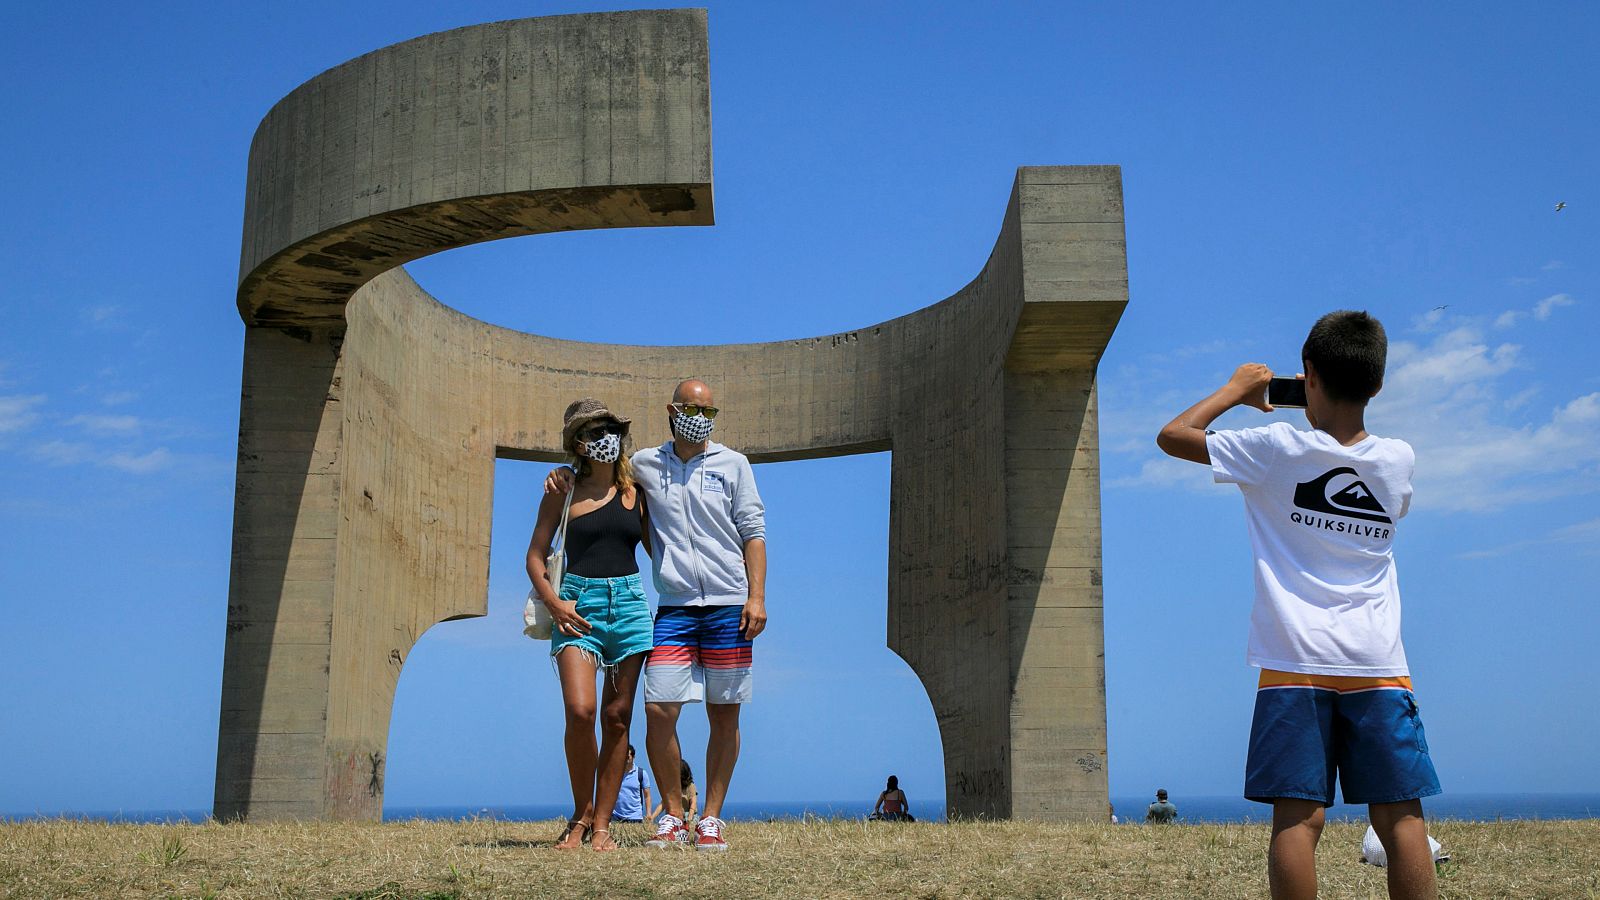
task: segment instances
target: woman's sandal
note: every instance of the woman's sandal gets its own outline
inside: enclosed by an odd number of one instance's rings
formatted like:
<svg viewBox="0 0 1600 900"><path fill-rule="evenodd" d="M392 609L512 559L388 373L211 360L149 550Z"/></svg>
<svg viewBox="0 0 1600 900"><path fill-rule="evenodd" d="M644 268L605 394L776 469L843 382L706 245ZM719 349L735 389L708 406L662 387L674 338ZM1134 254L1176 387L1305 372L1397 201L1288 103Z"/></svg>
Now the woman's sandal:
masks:
<svg viewBox="0 0 1600 900"><path fill-rule="evenodd" d="M555 848L559 850L573 850L581 848L581 844L589 841L591 837L590 831L592 822L574 819L568 821L566 827L555 841ZM567 840L576 827L582 827L585 833L580 839L579 845L570 847L564 847L560 845Z"/></svg>
<svg viewBox="0 0 1600 900"><path fill-rule="evenodd" d="M592 849L597 852L608 852L620 849L620 845L610 838L610 829L598 829L591 832L591 836L601 834L607 835L604 839L593 840Z"/></svg>

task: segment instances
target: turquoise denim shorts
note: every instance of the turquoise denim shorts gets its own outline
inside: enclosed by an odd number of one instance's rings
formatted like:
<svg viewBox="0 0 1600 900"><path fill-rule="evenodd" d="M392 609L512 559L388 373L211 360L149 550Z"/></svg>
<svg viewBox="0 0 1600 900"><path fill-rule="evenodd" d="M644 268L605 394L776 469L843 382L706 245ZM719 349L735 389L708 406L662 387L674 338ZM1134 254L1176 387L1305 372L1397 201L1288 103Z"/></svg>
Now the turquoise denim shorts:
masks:
<svg viewBox="0 0 1600 900"><path fill-rule="evenodd" d="M614 666L629 657L651 651L653 644L653 623L639 574L607 578L588 578L566 573L558 596L561 600L576 603L576 612L590 624L592 630L583 635L552 634L551 655L556 656L566 647L575 645L602 667Z"/></svg>

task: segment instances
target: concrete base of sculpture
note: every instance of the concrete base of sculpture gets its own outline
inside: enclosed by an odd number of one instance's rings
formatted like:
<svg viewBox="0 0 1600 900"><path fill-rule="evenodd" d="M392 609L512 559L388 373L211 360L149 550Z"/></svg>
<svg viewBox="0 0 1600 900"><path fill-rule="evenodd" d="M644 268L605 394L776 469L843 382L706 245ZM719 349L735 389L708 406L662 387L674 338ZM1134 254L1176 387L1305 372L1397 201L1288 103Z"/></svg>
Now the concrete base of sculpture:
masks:
<svg viewBox="0 0 1600 900"><path fill-rule="evenodd" d="M236 508L215 806L217 817L379 819L395 682L414 643L434 623L485 614L494 459L558 460L561 412L572 398L595 395L636 420L640 447L665 439L655 410L682 377L704 377L739 415L718 436L758 462L891 450L889 644L921 678L940 722L950 815L1103 821L1107 790L1095 367L1127 301L1120 176L1116 167L1020 168L992 255L978 277L952 297L890 322L823 337L763 344L698 347L631 347L556 340L495 327L455 312L427 295L400 267L413 258L478 241L580 228L712 224L708 59L704 10L672 10L524 19L430 35L369 54L323 74L290 94L264 119L251 148L239 305L246 327Z"/></svg>

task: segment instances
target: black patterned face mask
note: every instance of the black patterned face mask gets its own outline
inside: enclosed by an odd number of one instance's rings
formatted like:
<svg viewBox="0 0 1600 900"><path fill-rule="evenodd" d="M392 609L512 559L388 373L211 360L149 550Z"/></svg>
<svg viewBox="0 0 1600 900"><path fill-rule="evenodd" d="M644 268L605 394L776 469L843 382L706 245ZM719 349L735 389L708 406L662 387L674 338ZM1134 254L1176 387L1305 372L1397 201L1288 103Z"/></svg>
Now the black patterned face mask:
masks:
<svg viewBox="0 0 1600 900"><path fill-rule="evenodd" d="M609 433L586 444L586 456L593 461L601 463L614 463L621 455L621 439L617 434Z"/></svg>
<svg viewBox="0 0 1600 900"><path fill-rule="evenodd" d="M687 443L694 444L705 442L711 434L714 428L714 422L703 415L689 416L677 411L673 416L672 424L675 434Z"/></svg>

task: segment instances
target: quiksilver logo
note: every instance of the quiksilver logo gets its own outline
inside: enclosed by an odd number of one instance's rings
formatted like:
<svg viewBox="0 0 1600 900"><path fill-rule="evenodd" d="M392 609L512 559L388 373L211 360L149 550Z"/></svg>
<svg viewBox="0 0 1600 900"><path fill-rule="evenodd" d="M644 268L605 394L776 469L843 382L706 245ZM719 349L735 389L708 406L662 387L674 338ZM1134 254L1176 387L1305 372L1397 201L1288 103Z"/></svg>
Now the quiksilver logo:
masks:
<svg viewBox="0 0 1600 900"><path fill-rule="evenodd" d="M1353 468L1337 467L1310 481L1297 484L1293 500L1295 506L1309 511L1390 524L1394 522Z"/></svg>
<svg viewBox="0 0 1600 900"><path fill-rule="evenodd" d="M1332 533L1342 534L1386 540L1391 536L1391 529L1377 525L1369 525L1351 521L1295 511L1288 516L1295 524Z"/></svg>

